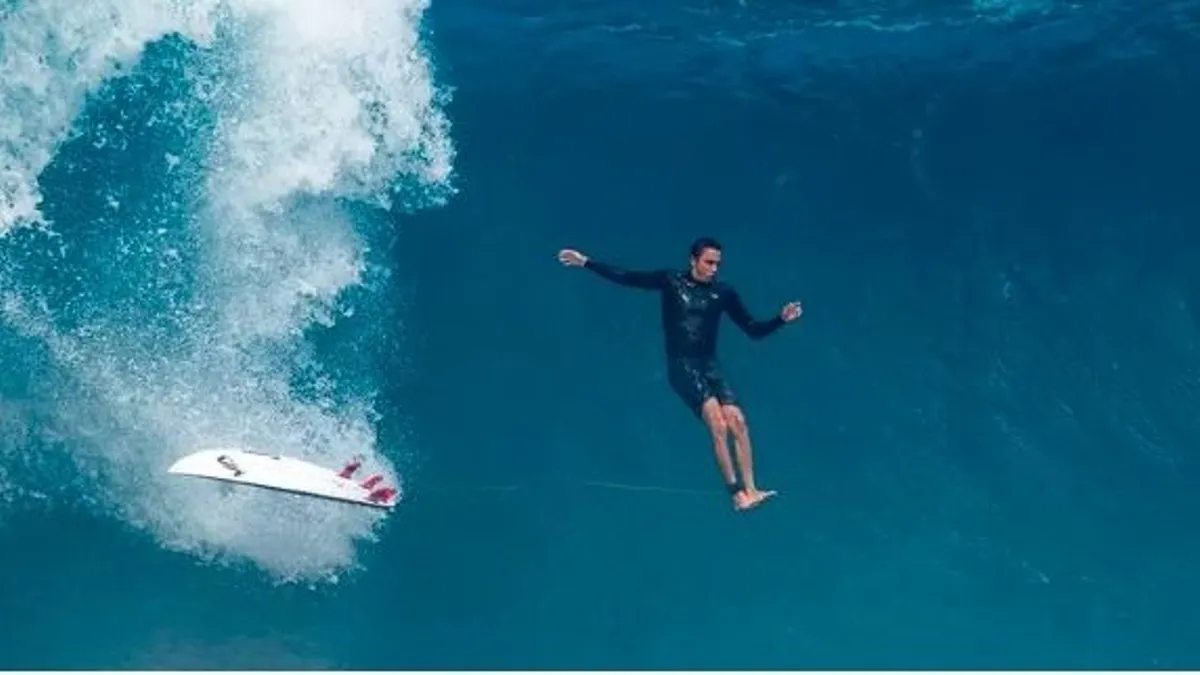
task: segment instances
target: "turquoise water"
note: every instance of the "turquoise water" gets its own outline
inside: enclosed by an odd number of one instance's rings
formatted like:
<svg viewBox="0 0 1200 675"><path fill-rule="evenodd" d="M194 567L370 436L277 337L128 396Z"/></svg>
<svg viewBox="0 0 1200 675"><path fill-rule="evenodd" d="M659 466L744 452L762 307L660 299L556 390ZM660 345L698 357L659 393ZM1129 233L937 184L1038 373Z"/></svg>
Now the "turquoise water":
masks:
<svg viewBox="0 0 1200 675"><path fill-rule="evenodd" d="M1034 0L805 3L452 3L231 0L77 3L17 0L0 9L0 351L0 666L8 668L842 668L1197 668L1197 404L1200 400L1193 184L1200 141L1200 9L1188 2ZM723 328L722 355L751 422L760 483L782 494L749 515L731 512L702 430L666 387L654 299L555 263L563 245L634 268L684 263L688 241L713 234L726 243L724 274L760 316L799 296L804 319L760 343ZM224 443L252 444L334 465L357 453L403 488L403 503L389 516L272 493L223 489L167 476L165 467L190 449Z"/></svg>

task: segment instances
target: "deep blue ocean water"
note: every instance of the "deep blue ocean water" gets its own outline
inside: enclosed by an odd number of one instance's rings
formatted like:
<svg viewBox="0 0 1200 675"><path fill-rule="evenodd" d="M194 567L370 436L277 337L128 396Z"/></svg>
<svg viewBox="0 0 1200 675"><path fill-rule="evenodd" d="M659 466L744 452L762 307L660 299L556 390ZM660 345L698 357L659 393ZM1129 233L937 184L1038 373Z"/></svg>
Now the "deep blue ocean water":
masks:
<svg viewBox="0 0 1200 675"><path fill-rule="evenodd" d="M270 0L6 1L0 9L0 626L0 668L1198 668L1200 285L1195 181L1200 172L1200 7L1188 1L940 0L807 2L459 2ZM730 510L703 430L666 387L655 299L554 261L564 245L631 268L685 265L688 242L706 234L725 243L724 275L762 317L799 297L804 318L761 343L724 326L721 354L750 421L760 484L781 495L752 514ZM403 502L391 515L175 478L165 468L189 450L226 443L254 445L335 465L357 452L403 487Z"/></svg>

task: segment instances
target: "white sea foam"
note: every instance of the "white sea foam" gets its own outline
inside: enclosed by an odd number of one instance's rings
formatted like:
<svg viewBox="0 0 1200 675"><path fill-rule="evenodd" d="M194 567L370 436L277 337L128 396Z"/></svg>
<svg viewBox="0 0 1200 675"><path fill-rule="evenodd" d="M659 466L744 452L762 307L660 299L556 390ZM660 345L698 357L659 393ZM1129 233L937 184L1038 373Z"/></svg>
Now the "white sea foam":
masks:
<svg viewBox="0 0 1200 675"><path fill-rule="evenodd" d="M69 134L88 94L118 69L136 64L146 44L173 32L208 47L225 77L206 100L218 126L208 156L176 160L204 166L207 177L188 226L203 244L193 260L197 284L187 304L173 307L183 335L169 336L138 323L108 320L68 330L56 328L56 309L43 302L37 288L19 278L0 279L1 311L9 326L42 341L71 384L71 395L56 396L50 412L68 432L79 472L94 477L97 504L155 535L165 546L223 560L248 560L280 578L312 579L354 566L354 540L369 538L378 515L347 507L250 490L226 490L165 475L165 467L178 456L202 446L236 442L333 464L358 453L396 482L389 460L376 447L372 401L303 400L290 389L305 327L337 320L340 292L362 282L366 245L341 203L350 198L388 206L390 190L398 181L445 193L454 155L427 61L418 47L418 23L426 3L401 0L272 0L93 2L41 1L22 5L4 22L0 55L7 76L0 84L0 246L13 227L40 222L38 178ZM121 302L160 299L124 297Z"/></svg>

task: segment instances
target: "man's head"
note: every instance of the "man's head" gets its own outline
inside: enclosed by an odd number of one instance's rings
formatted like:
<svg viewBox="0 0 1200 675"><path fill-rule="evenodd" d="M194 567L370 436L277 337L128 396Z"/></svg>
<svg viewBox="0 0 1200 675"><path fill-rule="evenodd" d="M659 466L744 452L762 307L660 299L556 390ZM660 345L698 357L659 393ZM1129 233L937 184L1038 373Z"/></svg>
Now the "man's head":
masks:
<svg viewBox="0 0 1200 675"><path fill-rule="evenodd" d="M714 238L702 237L692 243L690 251L691 257L690 262L691 274L694 279L701 282L710 282L715 278L721 262L721 245Z"/></svg>

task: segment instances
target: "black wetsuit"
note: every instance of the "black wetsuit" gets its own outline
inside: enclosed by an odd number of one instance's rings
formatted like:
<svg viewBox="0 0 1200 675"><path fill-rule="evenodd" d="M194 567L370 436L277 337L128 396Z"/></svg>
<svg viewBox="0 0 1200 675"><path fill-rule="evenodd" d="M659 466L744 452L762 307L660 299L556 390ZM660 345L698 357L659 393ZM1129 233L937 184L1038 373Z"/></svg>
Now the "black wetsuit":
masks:
<svg viewBox="0 0 1200 675"><path fill-rule="evenodd" d="M727 312L736 325L753 339L761 339L783 326L784 322L780 315L768 320L755 320L745 307L734 288L722 282L703 283L695 280L687 270L631 271L589 259L585 266L606 279L627 287L659 291L669 381L672 388L695 414L700 415L703 402L709 398L715 398L722 404L736 403L736 396L721 372L716 352L718 328L722 314Z"/></svg>

